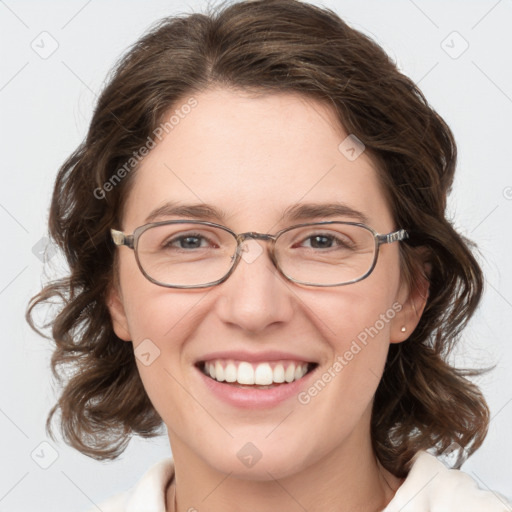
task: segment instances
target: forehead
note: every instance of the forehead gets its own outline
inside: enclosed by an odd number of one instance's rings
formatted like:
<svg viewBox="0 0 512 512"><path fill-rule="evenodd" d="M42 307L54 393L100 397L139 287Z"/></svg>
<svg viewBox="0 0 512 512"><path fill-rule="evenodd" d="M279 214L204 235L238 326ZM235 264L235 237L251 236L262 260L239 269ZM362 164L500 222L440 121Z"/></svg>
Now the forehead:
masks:
<svg viewBox="0 0 512 512"><path fill-rule="evenodd" d="M175 204L208 203L224 213L222 220L234 229L249 230L265 229L282 220L283 212L300 203L341 203L362 213L377 231L391 226L392 220L373 163L365 151L354 159L360 149L340 124L334 113L327 105L300 95L286 93L258 95L223 89L216 89L193 95L196 107L180 111L180 105L188 104L189 96L174 105L164 121L174 114L172 128L145 158L135 173L133 185L126 202L123 225L125 229L132 229L146 222L151 213L170 202Z"/></svg>

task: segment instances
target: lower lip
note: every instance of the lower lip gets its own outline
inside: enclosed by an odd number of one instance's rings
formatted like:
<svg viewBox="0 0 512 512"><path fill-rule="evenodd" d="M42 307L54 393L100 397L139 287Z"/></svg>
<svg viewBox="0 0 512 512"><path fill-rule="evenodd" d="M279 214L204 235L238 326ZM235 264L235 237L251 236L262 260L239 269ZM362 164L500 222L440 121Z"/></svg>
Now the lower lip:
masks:
<svg viewBox="0 0 512 512"><path fill-rule="evenodd" d="M296 396L307 386L312 374L316 372L316 368L309 372L302 378L291 383L282 384L269 389L248 388L243 388L217 381L207 376L199 369L199 368L195 368L209 390L221 400L233 406L240 408L252 409L259 408L269 408L278 405L286 400Z"/></svg>

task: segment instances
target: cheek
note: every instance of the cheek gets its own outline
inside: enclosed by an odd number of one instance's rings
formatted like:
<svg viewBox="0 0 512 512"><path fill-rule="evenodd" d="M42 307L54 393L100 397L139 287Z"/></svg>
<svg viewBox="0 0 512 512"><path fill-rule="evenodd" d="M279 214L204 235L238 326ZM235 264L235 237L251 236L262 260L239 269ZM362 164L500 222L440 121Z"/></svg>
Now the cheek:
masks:
<svg viewBox="0 0 512 512"><path fill-rule="evenodd" d="M145 278L139 269L132 254L126 254L120 263L120 273L125 311L129 330L135 346L148 337L160 345L164 339L180 339L179 333L193 325L194 308L202 299L206 292L202 290L184 290L167 288L156 285Z"/></svg>
<svg viewBox="0 0 512 512"><path fill-rule="evenodd" d="M162 348L168 350L172 340L172 346L178 346L181 339L185 338L191 332L198 321L197 314L198 305L205 296L205 292L186 292L182 291L174 292L163 289L163 293L158 290L146 295L139 292L130 299L127 311L130 329L135 345L142 339L149 337L154 338L155 342L163 344Z"/></svg>
<svg viewBox="0 0 512 512"><path fill-rule="evenodd" d="M192 336L200 321L197 315L205 293L190 293L182 291L172 291L154 286L149 293L144 287L131 294L127 312L138 371L146 392L151 402L166 424L185 433L190 426L190 418L183 414L185 407L189 409L190 417L202 414L197 404L191 401L187 392L189 375L190 360L186 358L186 343Z"/></svg>
<svg viewBox="0 0 512 512"><path fill-rule="evenodd" d="M390 333L390 324L395 312L386 301L381 301L379 297L369 296L357 303L359 307L352 306L338 316L335 331L341 334L331 340L336 353L335 358L338 364L337 369L344 372L344 379L348 388L355 388L359 390L367 388L371 396L381 376L389 347Z"/></svg>
<svg viewBox="0 0 512 512"><path fill-rule="evenodd" d="M320 382L304 396L304 402L313 397L321 390L325 403L336 403L338 407L350 409L351 415L358 416L371 400L381 378L389 347L391 326L394 319L402 307L396 300L397 286L395 281L375 273L367 279L344 288L315 294L314 300L303 293L301 297L303 302L311 305L309 317L324 340L328 344L330 357L326 370L319 376ZM323 393L324 385L327 392Z"/></svg>
<svg viewBox="0 0 512 512"><path fill-rule="evenodd" d="M355 341L361 346L369 347L372 340L379 340L379 342L388 342L391 324L397 313L401 309L401 305L397 303L395 287L389 283L385 286L379 286L377 280L368 279L357 283L330 291L314 292L310 295L303 293L301 297L304 304L308 304L311 311L310 318L320 332L337 354L345 353Z"/></svg>
<svg viewBox="0 0 512 512"><path fill-rule="evenodd" d="M161 414L165 408L175 408L169 397L179 397L182 391L177 382L183 382L183 347L200 321L198 317L206 292L202 290L175 290L157 286L146 279L139 270L134 259L127 258L121 261L120 275L126 318L133 345L134 354L140 376L149 398Z"/></svg>

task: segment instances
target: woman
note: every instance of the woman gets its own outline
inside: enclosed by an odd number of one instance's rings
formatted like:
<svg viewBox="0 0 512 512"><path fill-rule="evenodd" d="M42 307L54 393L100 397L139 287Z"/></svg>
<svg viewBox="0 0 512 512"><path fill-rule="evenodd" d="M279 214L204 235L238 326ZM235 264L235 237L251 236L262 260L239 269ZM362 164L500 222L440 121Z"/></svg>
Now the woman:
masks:
<svg viewBox="0 0 512 512"><path fill-rule="evenodd" d="M331 11L292 0L256 0L219 8L216 12L166 19L138 42L120 62L98 102L86 140L64 164L57 177L50 214L50 233L68 257L70 276L47 286L33 301L30 308L60 296L63 306L53 321L54 371L70 367L58 403L49 414L47 427L58 409L63 439L83 453L98 459L113 459L122 453L132 434L150 437L166 427L173 455L150 469L135 488L99 506L102 511L348 511L511 510L501 495L479 489L473 479L458 470L449 470L432 455L455 452L457 467L484 442L490 413L480 390L465 377L473 374L449 366L445 357L480 302L483 275L465 240L445 218L446 197L454 177L456 149L452 134L412 81L400 73L379 46L348 26Z"/></svg>

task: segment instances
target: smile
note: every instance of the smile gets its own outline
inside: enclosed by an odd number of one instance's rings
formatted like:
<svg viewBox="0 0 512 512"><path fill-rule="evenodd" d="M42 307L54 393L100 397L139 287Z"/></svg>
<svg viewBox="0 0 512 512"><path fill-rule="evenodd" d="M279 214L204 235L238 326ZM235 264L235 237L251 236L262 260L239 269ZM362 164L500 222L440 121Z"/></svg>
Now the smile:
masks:
<svg viewBox="0 0 512 512"><path fill-rule="evenodd" d="M218 382L223 382L241 386L266 387L273 387L278 384L291 383L301 379L316 366L316 364L302 361L297 361L283 360L253 363L245 361L225 359L214 359L216 360L205 361L199 364L199 367L205 375Z"/></svg>

